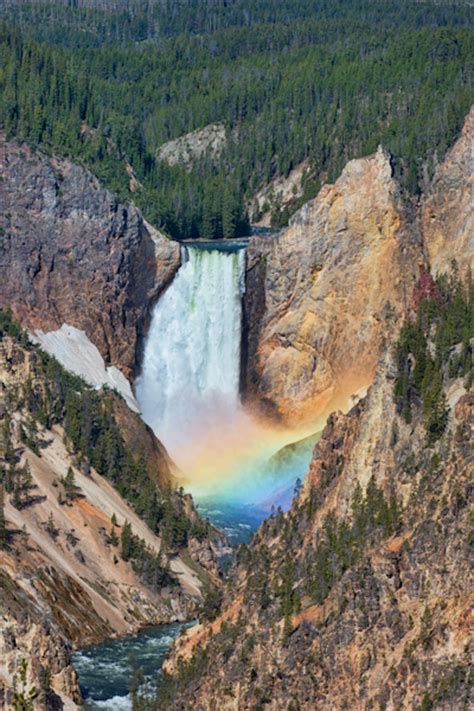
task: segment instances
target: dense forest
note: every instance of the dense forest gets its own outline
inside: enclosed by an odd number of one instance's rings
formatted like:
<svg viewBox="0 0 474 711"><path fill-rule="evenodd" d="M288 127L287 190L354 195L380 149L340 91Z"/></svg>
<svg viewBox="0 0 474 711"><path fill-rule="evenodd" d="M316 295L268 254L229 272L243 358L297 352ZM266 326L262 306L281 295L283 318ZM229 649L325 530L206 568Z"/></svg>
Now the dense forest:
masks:
<svg viewBox="0 0 474 711"><path fill-rule="evenodd" d="M37 3L7 1L0 10L0 121L7 134L83 162L123 200L133 199L150 221L175 238L232 236L248 230L246 206L255 192L277 175L286 176L295 165L308 160L303 196L291 208L315 195L322 182L335 180L348 159L373 152L382 142L393 154L394 168L406 191L416 195L458 132L472 100L472 11L467 5L407 2L402 5L387 0L354 2L250 0L116 1ZM206 152L193 162L192 167L172 166L157 158L157 149L168 141L215 122L225 125L226 141L219 154ZM289 214L276 212L274 224L285 223Z"/></svg>

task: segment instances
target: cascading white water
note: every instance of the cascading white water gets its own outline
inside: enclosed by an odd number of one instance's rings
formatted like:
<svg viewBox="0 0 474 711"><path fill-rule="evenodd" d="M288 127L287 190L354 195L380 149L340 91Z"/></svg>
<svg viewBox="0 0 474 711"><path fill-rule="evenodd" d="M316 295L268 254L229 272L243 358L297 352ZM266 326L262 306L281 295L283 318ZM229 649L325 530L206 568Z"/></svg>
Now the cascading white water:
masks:
<svg viewBox="0 0 474 711"><path fill-rule="evenodd" d="M143 417L167 447L177 463L186 468L193 464L189 456L196 448L197 440L213 438L225 423L239 408L239 393L242 298L245 274L245 250L224 251L197 247L182 247L182 265L170 286L154 307L149 333L146 341L141 375L137 382L136 393Z"/></svg>
<svg viewBox="0 0 474 711"><path fill-rule="evenodd" d="M241 404L239 395L242 300L245 283L245 249L214 248L182 247L182 264L173 281L154 307L150 328L145 345L141 375L136 384L136 395L143 417L165 445L184 476L183 483L204 506L212 499L213 516L228 504L237 509L239 521L243 506L269 506L281 495L286 501L296 478L303 476L311 455L311 446L304 451L299 448L269 461L280 448L299 438L298 434L273 427L252 416Z"/></svg>

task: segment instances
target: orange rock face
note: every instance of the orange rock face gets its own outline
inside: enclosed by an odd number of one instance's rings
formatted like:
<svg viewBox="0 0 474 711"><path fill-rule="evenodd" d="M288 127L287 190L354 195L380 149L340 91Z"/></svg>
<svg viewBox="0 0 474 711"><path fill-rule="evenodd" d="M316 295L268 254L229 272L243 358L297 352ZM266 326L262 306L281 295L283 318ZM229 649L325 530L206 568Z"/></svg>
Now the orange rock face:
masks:
<svg viewBox="0 0 474 711"><path fill-rule="evenodd" d="M347 409L353 395L366 389L372 381L383 343L392 339L409 308L413 287L422 267L435 274L450 269L454 259L462 272L474 267L474 197L473 180L474 156L474 112L472 108L459 138L437 169L430 187L418 205L403 199L392 173L389 155L380 148L374 156L349 162L334 185L325 185L317 196L294 215L288 228L272 238L253 237L248 250L247 293L245 298L246 348L244 355L244 378L246 397L272 416L294 426L323 422L325 416L338 407Z"/></svg>
<svg viewBox="0 0 474 711"><path fill-rule="evenodd" d="M247 373L247 386L256 390L259 398L288 423L295 425L305 424L338 405L344 405L352 395L370 384L379 357L380 347L388 333L396 329L401 315L405 310L417 275L419 250L416 233L406 215L392 173L389 156L380 148L374 156L349 162L335 185L324 186L317 198L304 206L292 219L288 228L267 245L262 246L256 237L249 247L249 267L265 272L260 281L265 303L259 321L249 324L249 347ZM247 298L247 311L252 311L254 295L251 288Z"/></svg>

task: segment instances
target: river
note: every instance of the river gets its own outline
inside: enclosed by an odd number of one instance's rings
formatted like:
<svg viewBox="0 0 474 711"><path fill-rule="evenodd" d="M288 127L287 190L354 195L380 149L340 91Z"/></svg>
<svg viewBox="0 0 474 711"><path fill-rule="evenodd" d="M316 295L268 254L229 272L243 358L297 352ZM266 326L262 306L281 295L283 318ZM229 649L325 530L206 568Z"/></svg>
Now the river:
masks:
<svg viewBox="0 0 474 711"><path fill-rule="evenodd" d="M181 622L147 628L137 635L108 641L82 649L74 655L74 665L78 673L81 691L85 700L84 708L88 711L104 710L109 711L130 711L131 705L129 686L132 676L132 658L136 668L143 668L144 682L152 687L156 685L165 654L184 626Z"/></svg>

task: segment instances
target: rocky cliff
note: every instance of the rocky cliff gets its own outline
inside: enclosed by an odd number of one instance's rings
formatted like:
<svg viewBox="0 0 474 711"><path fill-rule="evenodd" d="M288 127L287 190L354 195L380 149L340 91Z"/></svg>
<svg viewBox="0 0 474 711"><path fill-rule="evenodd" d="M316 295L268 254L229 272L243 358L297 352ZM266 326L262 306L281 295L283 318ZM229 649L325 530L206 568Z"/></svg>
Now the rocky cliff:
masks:
<svg viewBox="0 0 474 711"><path fill-rule="evenodd" d="M5 314L0 327L0 560L2 572L0 578L0 708L12 709L14 684L21 688L22 660L27 661L24 688L42 690L34 708L45 710L75 708L80 696L70 653L79 646L139 630L143 625L190 619L201 604L203 587L220 585L215 555L221 539L198 517L190 497L172 491L172 465L166 453L153 434L119 397L110 392L100 395L77 378L66 373L56 361L26 342L25 336Z"/></svg>
<svg viewBox="0 0 474 711"><path fill-rule="evenodd" d="M165 162L171 166L181 165L188 170L192 169L194 163L198 161L205 155L213 159L217 159L225 147L227 139L226 129L223 123L214 123L175 139L167 142L158 148L156 154L158 159Z"/></svg>
<svg viewBox="0 0 474 711"><path fill-rule="evenodd" d="M276 176L266 185L257 192L252 198L248 205L248 212L251 223L261 227L271 227L272 223L272 218L278 211L281 212L289 208L297 201L301 200L304 196L304 181L309 171L309 162L306 160L294 167L289 173L287 177L280 176Z"/></svg>
<svg viewBox="0 0 474 711"><path fill-rule="evenodd" d="M3 134L0 138L0 295L0 307L12 306L15 317L29 330L55 331L65 323L82 330L99 349L107 365L116 365L129 377L135 372L137 352L146 326L151 303L171 279L179 265L179 246L145 223L139 211L131 205L122 205L85 169L68 161L47 156L15 141L6 141Z"/></svg>
<svg viewBox="0 0 474 711"><path fill-rule="evenodd" d="M346 414L332 414L315 449L309 473L288 514L278 512L263 523L248 549L242 546L220 615L213 622L195 627L179 640L167 669L170 675L159 701L159 708L186 710L191 705L196 709L299 711L346 709L468 709L472 704L472 530L473 468L471 443L474 419L472 356L474 337L467 348L468 357L459 371L459 355L463 346L454 344L452 333L439 370L431 370L428 355L450 330L449 322L472 329L474 294L471 290L461 318L454 317L455 305L445 319L442 306L435 307L431 296L419 307L427 319L423 326L406 326L396 348L385 351L367 396ZM420 387L414 370L413 343L406 334L429 333L423 368L431 374ZM408 367L410 396L404 384ZM433 429L433 411L440 429ZM417 370L424 357L419 349ZM439 376L443 385L439 388L433 384Z"/></svg>
<svg viewBox="0 0 474 711"><path fill-rule="evenodd" d="M445 271L455 259L462 274L469 268L474 270L474 107L472 107L459 138L435 172L434 179L422 201L420 215L420 229L426 250L427 259L434 273Z"/></svg>
<svg viewBox="0 0 474 711"><path fill-rule="evenodd" d="M383 344L395 335L403 316L409 308L413 286L421 267L437 272L448 268L454 258L463 272L473 263L474 243L472 196L474 114L471 110L460 137L437 169L432 183L418 205L406 203L392 174L390 156L380 148L374 156L349 162L334 185L325 185L317 196L294 215L288 228L274 237L251 239L248 249L247 291L245 296L246 350L243 366L244 389L248 400L272 416L292 425L306 424L319 415L325 416L336 407L349 407L352 395L365 391L372 380Z"/></svg>
<svg viewBox="0 0 474 711"><path fill-rule="evenodd" d="M248 350L246 366L246 389L250 400L257 395L270 412L295 425L310 421L315 415L348 401L352 394L367 387L373 377L381 345L407 309L409 296L417 273L421 250L416 232L402 202L397 185L393 178L388 154L380 148L374 156L349 162L336 184L324 186L317 198L305 205L292 219L288 228L270 241L252 238L248 251L249 278L245 305L248 327Z"/></svg>

